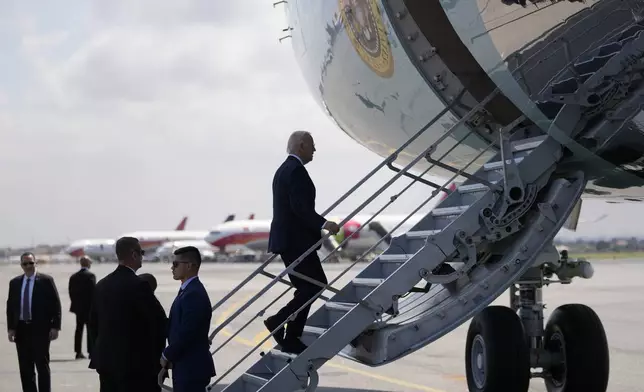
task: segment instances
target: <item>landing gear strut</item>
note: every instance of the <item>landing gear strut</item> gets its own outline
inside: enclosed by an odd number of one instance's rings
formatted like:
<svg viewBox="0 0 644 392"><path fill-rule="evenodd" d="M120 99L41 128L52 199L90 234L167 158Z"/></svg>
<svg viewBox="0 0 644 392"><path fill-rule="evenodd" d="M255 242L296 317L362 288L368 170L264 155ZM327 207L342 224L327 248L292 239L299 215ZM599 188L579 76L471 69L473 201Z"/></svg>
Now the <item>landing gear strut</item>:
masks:
<svg viewBox="0 0 644 392"><path fill-rule="evenodd" d="M527 392L530 378L543 378L548 392L606 392L609 376L609 353L605 331L597 314L590 308L581 304L566 304L555 309L544 327L542 288L552 283L569 284L573 277L591 278L593 273L591 264L584 260L569 260L565 252L559 257L553 246L550 251L543 254L538 265L531 269L512 286L510 292L510 307L498 306L489 306L472 319L468 332L466 346L466 374L469 390L473 392L487 392L505 390L516 392ZM560 280L552 280L554 274ZM531 369L543 369L538 372Z"/></svg>

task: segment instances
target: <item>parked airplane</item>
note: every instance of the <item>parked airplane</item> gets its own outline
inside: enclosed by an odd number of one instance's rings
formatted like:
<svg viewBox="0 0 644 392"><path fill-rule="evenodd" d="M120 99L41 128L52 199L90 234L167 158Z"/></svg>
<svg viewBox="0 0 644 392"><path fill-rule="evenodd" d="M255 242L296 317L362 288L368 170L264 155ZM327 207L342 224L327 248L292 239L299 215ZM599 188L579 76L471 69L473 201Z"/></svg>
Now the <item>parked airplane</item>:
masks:
<svg viewBox="0 0 644 392"><path fill-rule="evenodd" d="M107 239L85 239L72 242L63 252L73 257L78 258L85 255L89 257L98 259L103 258L111 258L114 254L114 246L115 240L106 238ZM184 216L175 229L175 231L183 231L187 223L188 216ZM233 219L234 219L234 215L231 216L227 217Z"/></svg>
<svg viewBox="0 0 644 392"><path fill-rule="evenodd" d="M230 221L218 225L209 232L205 239L208 243L219 248L221 252L226 252L226 249L232 246L243 246L258 252L267 253L268 245L268 240L270 232L271 220L255 220L252 213L247 220ZM398 223L403 220L406 216L388 215L379 215L369 226L367 230L354 235L349 241L352 245L352 249L363 249L368 244L373 245ZM360 215L345 224L339 236L347 237L356 231L358 227L368 220L369 216ZM328 218L340 223L346 216L331 216ZM407 227L412 222L416 222L420 217L412 217L402 227ZM448 187L448 192L456 188L454 183ZM448 194L444 192L439 201ZM387 229L383 232L382 227Z"/></svg>
<svg viewBox="0 0 644 392"><path fill-rule="evenodd" d="M189 240L203 240L204 236L208 232L200 231L185 231L185 229L188 217L184 217L174 231L164 231L148 232L142 231L124 234L120 236L134 236L141 241L142 248L149 252L153 251L160 245L168 241ZM82 240L76 241L66 248L65 253L77 258L86 255L97 260L114 260L116 257L114 247L116 239L97 239L95 240ZM236 214L229 214L223 222L228 222L234 220Z"/></svg>
<svg viewBox="0 0 644 392"><path fill-rule="evenodd" d="M194 246L199 250L203 259L208 260L214 258L215 249L207 242L202 239L200 240L193 240L173 241L167 242L158 247L154 253L149 258L154 261L169 262L173 259L173 253L176 249L187 246Z"/></svg>
<svg viewBox="0 0 644 392"><path fill-rule="evenodd" d="M235 220L222 223L214 227L205 237L205 241L218 248L222 254L234 248L246 247L257 252L266 252L268 245L268 240L271 220L256 220L254 214L250 214L249 218L245 220Z"/></svg>

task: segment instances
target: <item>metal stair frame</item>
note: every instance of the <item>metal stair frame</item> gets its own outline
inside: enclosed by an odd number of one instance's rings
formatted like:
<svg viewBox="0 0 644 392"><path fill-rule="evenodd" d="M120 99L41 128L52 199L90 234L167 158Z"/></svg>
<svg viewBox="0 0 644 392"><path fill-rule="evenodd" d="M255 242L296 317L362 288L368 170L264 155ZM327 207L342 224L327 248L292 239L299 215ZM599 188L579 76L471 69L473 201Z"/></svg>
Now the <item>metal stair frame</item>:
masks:
<svg viewBox="0 0 644 392"><path fill-rule="evenodd" d="M457 103L456 99L452 104L441 111L412 137L400 147L386 158L355 185L322 213L321 215L325 216L339 205L343 201L383 167L389 163L394 161L400 153L439 119L450 111L452 106ZM376 198L394 182L406 173L416 163L422 158L422 154L404 168L377 191L365 202L337 225L342 226L348 222L360 211L368 204ZM275 254L265 261L245 279L212 307L212 311L214 311L227 301L251 280L256 276L263 273L265 268L279 255ZM272 287L275 283L280 282L287 273L294 273L293 269L307 256L325 241L331 235L327 233L314 245L312 246L297 259L270 282L265 289ZM212 341L215 335L222 330L248 306L245 306L227 319L212 332L209 339ZM460 126L464 120L454 125L451 130L444 135L445 139L459 124ZM249 305L257 299L263 292L248 301L245 305ZM436 189L436 194L444 189ZM350 236L339 246L342 246ZM434 148L432 145L427 151ZM321 282L317 282L318 285L322 285Z"/></svg>
<svg viewBox="0 0 644 392"><path fill-rule="evenodd" d="M451 295L450 288L436 288L434 296L438 297L435 301L436 307L431 314L415 322L399 326L391 325L377 331L369 331L356 339L359 347L346 346L339 356L356 361L360 358L360 363L370 366L381 366L408 355L447 334L492 302L499 296L517 279L527 270L531 268L535 260L540 254L539 250L548 245L571 211L574 203L567 208L555 211L547 206L560 200L575 199L581 196L585 183L583 176L578 174L575 178L574 186L561 180L556 190L537 217L537 224L518 234L520 244L516 244L506 253L514 256L506 258L506 263L487 263L480 269L471 271L467 279L475 284L468 290L462 290L457 299ZM486 297L477 296L477 291L481 290L485 291L494 286L499 287L493 291L489 291ZM409 334L402 334L408 330L413 330L417 336L423 338L411 339ZM362 347L369 347L373 350L379 350L376 355L364 352ZM432 325L438 322L444 324L440 329ZM552 235L544 236L539 233L551 231ZM458 308L456 314L448 312ZM439 331L431 335L426 331ZM451 304L444 303L451 300Z"/></svg>
<svg viewBox="0 0 644 392"><path fill-rule="evenodd" d="M417 283L421 277L417 274L404 272L401 270L416 271L434 268L445 260L445 252L433 243L428 242L418 252L399 267L395 274L391 274L363 298L367 303L380 305L380 310L358 304L345 307L345 313L337 319L329 319L329 310L325 308L317 311L309 319L311 326L323 328L327 328L318 338L312 342L305 352L296 357L286 366L281 369L270 378L270 383L263 384L257 391L282 391L304 386L303 382L316 366L316 362L326 362L344 348L347 336L356 336L382 315L385 309L393 304L397 297L406 291ZM560 211L560 216L552 215L552 210L542 206L541 219L537 222L541 231L550 219L550 225L560 227L567 218L586 182L578 181L573 189L578 193L569 192L568 199L575 199L569 203L567 208ZM514 245L514 253L532 251L523 264L523 268L517 269L514 274L517 278L523 271L532 265L532 259L539 254L538 250L547 244L557 231L553 227L548 236L536 236L533 231L522 232L522 237L535 242L540 238L541 244L537 243L534 250L524 246L517 250L518 245ZM347 285L334 301L340 302L341 299L355 300L357 293L351 294L352 285ZM505 285L496 296L488 297L489 303L514 282L502 274L500 280ZM252 372L262 367L261 360L248 371ZM470 312L476 312L483 305L479 301ZM561 185L556 190L570 188L569 183L560 181L569 186ZM315 352L316 358L308 358L307 352ZM489 201L482 198L477 202L483 205ZM547 172L541 177L548 179L551 173ZM343 328L332 328L341 322ZM479 212L472 205L469 211ZM506 272L510 269L502 266L501 270ZM370 265L370 268L379 260L375 259ZM428 265L427 260L433 260L434 264ZM461 322L455 321L453 327L457 326ZM449 235L444 230L441 234ZM552 203L556 200L546 200Z"/></svg>
<svg viewBox="0 0 644 392"><path fill-rule="evenodd" d="M348 311L336 320L329 320L330 312L325 306L322 312L316 311L309 319L313 327L329 328L321 333L311 344L306 351L295 358L286 366L273 375L265 384L254 382L252 390L271 391L282 391L286 388L296 389L306 386L306 378L318 367L305 355L312 350L316 353L315 362L325 362L341 351L346 346L346 337L359 335L385 312L388 308L393 307L398 298L406 293L422 278L427 278L427 274L407 274L401 273L403 269L411 271L426 271L434 269L446 260L444 249L456 249L453 244L448 244L447 235L442 235L445 239L438 245L429 241L394 272L372 290L368 291L361 304L358 293L349 291L355 290L355 285L348 285L337 294L338 299L346 298L356 303L344 310ZM526 164L521 166L527 168L524 182L531 183L540 176L547 181L560 154L555 154L553 162L549 162L551 170L536 170L540 165L531 166ZM406 172L424 156L428 157L434 149L435 145L448 136L450 132L413 160L403 169L396 174L379 192L385 189ZM215 385L272 336L273 332L267 337L216 381L211 386ZM539 147L560 149L560 145L549 137ZM491 189L486 200L484 196L474 204L489 205L494 204ZM481 210L473 206L469 206L464 214L475 214L469 218L477 218ZM247 307L271 286L278 281L276 277L272 282L245 305ZM327 317L326 323L315 318L319 313ZM262 367L263 358L250 369L251 373L257 366ZM345 339L334 345L336 335ZM343 329L331 327L337 323L343 323ZM229 320L233 319L244 310L243 306ZM374 196L357 209L361 210L368 203L373 200ZM232 390L235 383L231 383L225 390ZM299 258L301 259L310 252L315 246ZM509 143L503 143L504 148L509 148ZM497 91L486 98L488 99L496 95ZM291 265L278 278L287 273ZM503 280L508 286L513 282ZM246 385L243 376L239 380ZM451 130L455 129L460 124L455 124ZM453 192L445 201L457 193ZM525 162L530 162L529 155ZM467 121L463 117L460 122ZM377 258L371 265L378 262ZM502 169L508 165L502 164ZM567 213L561 223L567 218ZM275 329L280 329L285 323ZM574 201L569 208L574 206ZM443 245L443 250L438 246ZM487 170L484 166L481 170ZM398 291L392 289L397 287Z"/></svg>
<svg viewBox="0 0 644 392"><path fill-rule="evenodd" d="M399 178L409 171L415 164L435 150L436 145L437 145L449 136L475 114L477 109L483 106L499 93L498 89L480 102L478 106L465 116L458 121L433 144L415 158L407 165L396 174L384 185L344 219L339 225L345 224L367 205L370 203ZM293 269L309 254L329 236L328 232L321 240L310 248L284 270L259 292L218 326L210 336L211 341L217 333L221 330L259 298L284 276L288 273L292 273ZM367 177L391 161L395 160L398 154L418 136L449 111L451 105L442 111L417 133L395 152L386 159L375 169L367 175ZM289 321L287 320L270 333L265 339L254 347L249 352L213 383L208 387L211 388L218 383L266 341L273 336L275 332L285 325ZM213 307L213 310L219 306L238 291L253 277L261 273L265 263L266 264L277 256L275 255L270 258L259 268ZM447 189L449 182L458 176L456 174L440 188L435 190L433 196L442 190ZM316 299L324 291L320 291L320 293L297 311L289 317L289 319L295 316L298 312ZM483 149L468 165L476 161L487 149ZM334 282L324 285L317 281L318 286L327 288ZM348 236L340 246L341 246L353 236ZM343 274L347 272L352 267L348 267ZM361 185L365 180L358 183L357 185ZM344 195L340 202L344 198L349 195ZM333 208L339 203L335 202ZM350 192L356 188L355 185ZM226 342L233 340L229 338ZM223 345L216 350L218 351ZM454 105L458 101L454 101Z"/></svg>
<svg viewBox="0 0 644 392"><path fill-rule="evenodd" d="M316 367L312 360L307 358L306 352L316 352L316 361L325 362L346 347L347 336L357 336L376 320L403 295L421 279L421 274L401 273L404 268L410 271L425 271L433 269L445 261L446 252L433 243L427 242L415 255L408 259L393 273L386 278L372 290L368 290L364 300L368 305L356 303L362 296L355 292L356 285L349 284L333 298L335 303L343 299L352 302L337 319L330 319L331 311L326 304L322 311L318 310L309 319L309 326L325 329L311 344L306 351L295 358L286 366L270 377L270 383L261 385L258 390L264 391L303 387L306 378ZM527 178L534 180L538 172L547 181L554 167L554 161L549 163L551 171L537 170L528 164L522 165L527 168ZM559 144L547 138L538 148L560 148ZM474 217L478 220L479 209L471 205L465 213L474 211ZM482 197L476 204L487 205L494 201ZM252 372L263 366L262 359L248 371ZM336 333L345 340L334 345ZM342 329L332 327L337 323L343 323ZM271 336L269 336L251 351L262 345ZM504 278L503 282L509 286L512 282ZM236 364L233 368L249 356L250 352ZM419 160L418 157L407 166L415 164ZM555 161L559 158L560 154L555 154ZM427 260L433 260L433 264L428 264ZM492 192L486 193L491 198ZM568 217L567 213L561 223ZM375 259L370 266L379 260ZM430 146L428 154L434 146ZM401 170L397 175L403 175ZM530 164L529 159L524 160ZM505 147L510 147L506 142ZM574 201L569 208L574 206Z"/></svg>

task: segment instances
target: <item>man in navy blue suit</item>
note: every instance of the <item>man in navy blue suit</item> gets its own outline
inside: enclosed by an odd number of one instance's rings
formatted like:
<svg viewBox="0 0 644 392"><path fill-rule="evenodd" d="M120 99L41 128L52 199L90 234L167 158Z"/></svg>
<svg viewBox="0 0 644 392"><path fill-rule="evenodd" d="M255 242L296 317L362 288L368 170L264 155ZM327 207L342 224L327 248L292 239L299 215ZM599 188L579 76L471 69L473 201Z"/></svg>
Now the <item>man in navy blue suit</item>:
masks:
<svg viewBox="0 0 644 392"><path fill-rule="evenodd" d="M325 229L336 235L340 227L334 222L328 221L315 211L316 189L304 166L312 160L315 149L314 141L310 133L303 131L293 132L288 140L287 151L289 155L276 172L272 183L273 197L273 218L271 225L268 250L281 256L286 268L322 238L321 230ZM289 278L296 289L292 300L277 313L264 321L265 326L272 332L292 314L321 291L321 287L289 273ZM299 312L295 319L287 324L286 333L282 327L273 336L283 351L298 354L306 349L306 345L300 340L310 309L310 304ZM295 271L326 285L328 282L317 253L319 246L295 267Z"/></svg>
<svg viewBox="0 0 644 392"><path fill-rule="evenodd" d="M177 249L174 253L175 259L172 264L173 279L182 281L180 290L171 307L169 317L168 345L163 352L161 360L161 366L172 369L173 388L175 392L203 392L207 386L211 378L216 374L213 359L210 353L209 331L212 312L212 306L205 288L198 278L198 274L201 263L201 256L197 247L189 246Z"/></svg>

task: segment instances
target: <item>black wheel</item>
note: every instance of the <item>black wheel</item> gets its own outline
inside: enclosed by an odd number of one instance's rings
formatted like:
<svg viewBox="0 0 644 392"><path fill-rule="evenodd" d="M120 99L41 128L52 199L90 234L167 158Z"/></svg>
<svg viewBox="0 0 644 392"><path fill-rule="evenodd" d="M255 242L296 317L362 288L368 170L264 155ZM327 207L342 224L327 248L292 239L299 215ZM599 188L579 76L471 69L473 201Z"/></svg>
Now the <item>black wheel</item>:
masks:
<svg viewBox="0 0 644 392"><path fill-rule="evenodd" d="M474 392L510 391L515 392L524 392L528 390L530 381L530 369L529 348L527 344L521 320L512 309L502 306L489 306L472 319L468 330L466 346L466 374L469 391Z"/></svg>
<svg viewBox="0 0 644 392"><path fill-rule="evenodd" d="M544 378L548 392L606 392L609 378L609 350L606 335L600 319L592 309L582 304L566 304L554 310L545 328L545 347L548 351L558 354L562 361L548 369L549 375Z"/></svg>

